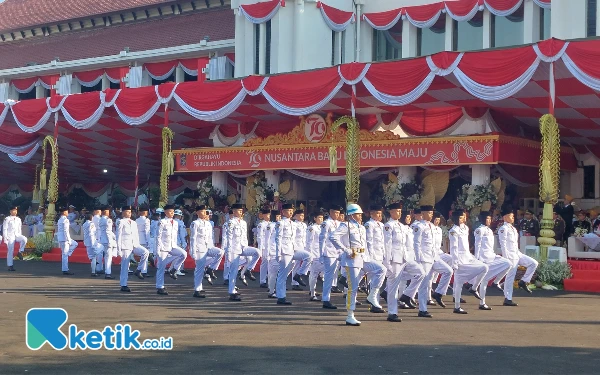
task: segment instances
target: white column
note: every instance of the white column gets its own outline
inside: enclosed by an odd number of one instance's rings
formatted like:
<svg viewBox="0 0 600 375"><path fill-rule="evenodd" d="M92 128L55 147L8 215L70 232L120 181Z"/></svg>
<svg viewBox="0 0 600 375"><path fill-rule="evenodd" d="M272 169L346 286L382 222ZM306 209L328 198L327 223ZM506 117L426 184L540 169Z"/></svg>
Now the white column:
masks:
<svg viewBox="0 0 600 375"><path fill-rule="evenodd" d="M361 43L361 4L357 2L356 7L356 31L354 41L355 39L356 46L356 50L354 56L354 60L352 60L356 62L360 61Z"/></svg>
<svg viewBox="0 0 600 375"><path fill-rule="evenodd" d="M141 87L150 86L152 86L152 79L146 70L142 70L141 79ZM135 67L138 68L143 69L143 67Z"/></svg>
<svg viewBox="0 0 600 375"><path fill-rule="evenodd" d="M492 44L492 39L491 41L492 34L492 30L491 19L492 15L486 7L483 12L483 48L490 48Z"/></svg>
<svg viewBox="0 0 600 375"><path fill-rule="evenodd" d="M472 173L472 180L471 185L485 185L489 184L490 180L490 165L485 165L479 164L477 165L471 165Z"/></svg>
<svg viewBox="0 0 600 375"><path fill-rule="evenodd" d="M110 88L110 81L106 75L105 73L102 78L102 90L105 90Z"/></svg>
<svg viewBox="0 0 600 375"><path fill-rule="evenodd" d="M453 36L454 32L453 21L449 14L445 14L445 51L452 51L453 49Z"/></svg>
<svg viewBox="0 0 600 375"><path fill-rule="evenodd" d="M278 191L280 182L280 175L279 171L276 171L269 170L265 171L265 178L267 182L267 185L272 185L276 191Z"/></svg>
<svg viewBox="0 0 600 375"><path fill-rule="evenodd" d="M532 1L524 1L524 43L532 43L536 42L540 40L540 8Z"/></svg>
<svg viewBox="0 0 600 375"><path fill-rule="evenodd" d="M8 82L4 82L0 83L0 103L4 103L5 102L9 99L10 83Z"/></svg>
<svg viewBox="0 0 600 375"><path fill-rule="evenodd" d="M220 190L223 195L227 195L227 173L225 172L212 172L212 185L215 189L216 190Z"/></svg>
<svg viewBox="0 0 600 375"><path fill-rule="evenodd" d="M416 57L417 53L417 28L410 23L409 21L405 20L402 23L403 32L402 30L402 57Z"/></svg>
<svg viewBox="0 0 600 375"><path fill-rule="evenodd" d="M417 172L417 168L413 166L400 166L402 167L398 167L398 181L400 184L404 183L408 183L415 179Z"/></svg>
<svg viewBox="0 0 600 375"><path fill-rule="evenodd" d="M255 25L247 20L243 16L240 18L244 19L244 44L245 48L243 65L244 67L244 71L243 75L245 76L254 74L255 50L259 46L255 46ZM236 54L236 66L238 59Z"/></svg>
<svg viewBox="0 0 600 375"><path fill-rule="evenodd" d="M46 97L45 92L45 88L40 84L36 86L35 87L36 95L36 99L44 98Z"/></svg>
<svg viewBox="0 0 600 375"><path fill-rule="evenodd" d="M259 74L264 75L266 72L266 23L261 23L259 26L260 33L259 38L259 44L258 48L259 54Z"/></svg>
<svg viewBox="0 0 600 375"><path fill-rule="evenodd" d="M82 87L78 80L76 79L72 79L71 84L71 92L72 94L76 94L81 93L81 89Z"/></svg>
<svg viewBox="0 0 600 375"><path fill-rule="evenodd" d="M292 64L293 71L298 71L302 69L303 65L303 46L302 42L303 38L303 24L304 17L305 5L303 0L297 0L296 2L294 14L294 32L293 36L294 40L293 49L293 56L294 56Z"/></svg>
<svg viewBox="0 0 600 375"><path fill-rule="evenodd" d="M184 82L185 78L185 76L184 71L182 67L178 65L175 69L175 82L178 83Z"/></svg>
<svg viewBox="0 0 600 375"><path fill-rule="evenodd" d="M239 9L234 9L235 21L235 75L233 75L237 78L245 76L245 66L246 62L245 55L245 35L246 29L245 24L246 20L244 16L239 15Z"/></svg>

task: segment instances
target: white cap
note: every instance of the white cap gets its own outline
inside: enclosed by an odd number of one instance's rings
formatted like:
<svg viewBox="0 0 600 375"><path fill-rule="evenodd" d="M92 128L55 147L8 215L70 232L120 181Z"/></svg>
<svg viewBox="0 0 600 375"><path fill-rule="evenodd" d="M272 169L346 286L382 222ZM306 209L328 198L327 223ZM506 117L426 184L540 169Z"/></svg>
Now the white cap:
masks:
<svg viewBox="0 0 600 375"><path fill-rule="evenodd" d="M361 208L358 204L350 204L347 206L346 213L349 215L360 213L361 215L363 212Z"/></svg>
<svg viewBox="0 0 600 375"><path fill-rule="evenodd" d="M183 216L183 212L179 209L178 209L174 211L174 215L176 215Z"/></svg>
<svg viewBox="0 0 600 375"><path fill-rule="evenodd" d="M156 211L156 213L164 213L164 209L162 208L157 208Z"/></svg>

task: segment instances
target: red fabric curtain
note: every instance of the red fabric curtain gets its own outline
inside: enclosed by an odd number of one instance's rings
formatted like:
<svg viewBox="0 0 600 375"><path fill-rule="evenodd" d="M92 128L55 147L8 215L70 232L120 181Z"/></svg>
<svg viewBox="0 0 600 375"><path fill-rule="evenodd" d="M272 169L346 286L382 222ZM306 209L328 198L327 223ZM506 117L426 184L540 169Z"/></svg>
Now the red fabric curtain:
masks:
<svg viewBox="0 0 600 375"><path fill-rule="evenodd" d="M162 76L166 74L178 65L179 62L177 60L173 61L154 63L148 63L144 64L144 68L151 74L155 76Z"/></svg>
<svg viewBox="0 0 600 375"><path fill-rule="evenodd" d="M500 86L513 81L520 77L535 61L537 56L534 50L528 45L523 47L513 48L509 54L504 50L493 50L482 53L468 53L464 54L460 63L459 68L474 81L487 86Z"/></svg>
<svg viewBox="0 0 600 375"><path fill-rule="evenodd" d="M319 1L316 6L322 8L325 14L333 23L338 24L343 24L351 20L354 16L354 12L344 11L330 6L324 3Z"/></svg>
<svg viewBox="0 0 600 375"><path fill-rule="evenodd" d="M281 4L284 4L284 2L280 0L270 0L272 1L258 2L253 4L241 5L240 6L244 11L246 13L252 17L257 19L261 19L266 17L272 12L273 12L275 8Z"/></svg>
<svg viewBox="0 0 600 375"><path fill-rule="evenodd" d="M374 27L378 29L388 29L394 26L400 19L402 12L402 8L398 8L387 11L372 13L365 13L363 16L364 19Z"/></svg>
<svg viewBox="0 0 600 375"><path fill-rule="evenodd" d="M37 82L39 78L37 77L31 77L29 78L11 80L11 84L19 90L24 91L22 90L26 90L30 88Z"/></svg>
<svg viewBox="0 0 600 375"><path fill-rule="evenodd" d="M331 94L340 82L339 74L336 67L304 72L302 74L280 75L270 77L264 89L272 98L283 105L294 108L305 108L313 105L319 102Z"/></svg>
<svg viewBox="0 0 600 375"><path fill-rule="evenodd" d="M444 1L445 6L449 9L451 13L457 16L462 17L466 16L472 11L474 7L483 4L483 0L463 0L459 1Z"/></svg>
<svg viewBox="0 0 600 375"><path fill-rule="evenodd" d="M73 78L76 78L84 82L91 82L95 80L99 77L104 74L104 69L96 69L98 70L94 70L82 72L77 72L73 73Z"/></svg>
<svg viewBox="0 0 600 375"><path fill-rule="evenodd" d="M125 68L106 68L105 71L108 77L112 79L113 80L119 80L122 78L121 75L121 70Z"/></svg>
<svg viewBox="0 0 600 375"><path fill-rule="evenodd" d="M233 100L242 90L241 81L236 80L217 82L205 83L180 84L176 90L177 95L189 105L194 108L205 111L212 111L221 109Z"/></svg>
<svg viewBox="0 0 600 375"><path fill-rule="evenodd" d="M485 3L493 8L497 10L505 11L510 9L514 7L520 0L485 0Z"/></svg>
<svg viewBox="0 0 600 375"><path fill-rule="evenodd" d="M123 89L116 100L115 104L124 115L131 117L140 117L145 114L156 104L157 100L156 94L154 86L147 87L143 87L132 89Z"/></svg>
<svg viewBox="0 0 600 375"><path fill-rule="evenodd" d="M404 95L412 91L424 81L431 71L425 59L419 58L411 60L403 60L401 65L395 62L378 63L372 64L365 77L374 85L377 90L386 94L396 96Z"/></svg>
<svg viewBox="0 0 600 375"><path fill-rule="evenodd" d="M101 105L100 96L99 92L90 92L89 94L83 95L69 95L63 104L63 108L77 121L82 121L91 117L99 107Z"/></svg>
<svg viewBox="0 0 600 375"><path fill-rule="evenodd" d="M422 136L433 135L449 128L455 124L463 115L462 108L433 108L420 111L410 111L404 112L400 120L401 127L408 133L413 135Z"/></svg>
<svg viewBox="0 0 600 375"><path fill-rule="evenodd" d="M42 98L43 99L33 99L19 102L12 106L11 109L14 116L16 118L25 126L32 127L38 123L48 110L46 99Z"/></svg>
<svg viewBox="0 0 600 375"><path fill-rule="evenodd" d="M422 22L430 20L436 16L438 12L445 8L443 2L436 3L416 6L406 7L403 10L404 13L409 15L413 20Z"/></svg>

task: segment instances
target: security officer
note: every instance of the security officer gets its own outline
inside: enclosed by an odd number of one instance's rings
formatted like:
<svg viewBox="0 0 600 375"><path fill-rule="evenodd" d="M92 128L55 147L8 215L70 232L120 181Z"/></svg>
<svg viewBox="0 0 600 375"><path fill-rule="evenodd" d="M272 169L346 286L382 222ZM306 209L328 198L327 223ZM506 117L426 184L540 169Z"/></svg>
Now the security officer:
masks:
<svg viewBox="0 0 600 375"><path fill-rule="evenodd" d="M98 256L103 252L103 246L99 242L97 236L97 230L95 225L93 221L93 214L86 214L86 222L83 224L82 229L84 240L84 244L86 247L88 257L91 263L91 276L96 278L97 274L97 264Z"/></svg>
<svg viewBox="0 0 600 375"><path fill-rule="evenodd" d="M18 256L21 261L23 258L22 253L24 252L27 241L26 237L22 235L22 220L17 216L18 210L17 206L10 207L10 215L4 219L2 227L2 237L5 244L7 244L8 249L7 256L7 261L8 271L15 271L13 264L15 242L18 242L19 248Z"/></svg>
<svg viewBox="0 0 600 375"><path fill-rule="evenodd" d="M460 307L462 290L462 285L473 278L473 285L479 285L486 275L489 269L487 265L475 258L470 252L468 239L469 235L469 229L465 224L466 216L463 210L454 210L452 214L454 225L449 232L449 241L450 253L452 257L452 266L454 270L454 285L453 289L454 293L455 307L453 312L457 314L467 314L467 312ZM477 291L471 292L476 298L481 299Z"/></svg>
<svg viewBox="0 0 600 375"><path fill-rule="evenodd" d="M475 230L474 237L474 254L476 258L486 264L489 268L488 272L481 282L479 288L480 303L479 310L492 310L485 302L486 292L489 281L494 280L493 287L502 290L498 284L506 275L511 267L511 264L509 260L498 255L494 251L494 233L490 227L492 219L490 212L482 211L479 216L479 222L482 224ZM477 287L474 280L470 283L473 285L470 291L473 295Z"/></svg>
<svg viewBox="0 0 600 375"><path fill-rule="evenodd" d="M277 304L286 305L291 305L292 303L286 300L286 284L287 278L294 264L293 261L299 261L308 262L310 259L310 254L303 249L295 249L296 225L291 219L294 212L294 208L292 204L284 204L281 211L282 215L282 219L275 224L275 239L276 257L279 261L279 268L277 276L277 284L276 288ZM306 273L305 266L300 269L299 274Z"/></svg>
<svg viewBox="0 0 600 375"><path fill-rule="evenodd" d="M417 259L423 267L426 276L424 280L421 284L418 291L419 299L419 310L418 317L432 318L431 314L427 310L427 306L429 298L427 294L428 286L431 282L434 272L442 274L452 273L452 268L445 262L440 257L438 249L435 249L433 224L431 222L433 215L433 206L420 206L422 220L414 224L414 247ZM445 281L451 279L448 277L443 277L444 283L440 282L435 292L432 296L441 307L446 307L442 300L443 293L447 291L448 285ZM401 301L403 302L412 304L412 301Z"/></svg>
<svg viewBox="0 0 600 375"><path fill-rule="evenodd" d="M205 267L208 263L209 267L207 274L212 274L212 270L217 267L223 257L224 251L214 246L213 228L209 221L209 217L206 211L206 205L201 205L196 207L196 213L199 218L192 222L190 228L190 245L189 254L195 260L194 281L194 292L193 297L200 298L206 298L202 288L202 283L205 273ZM209 275L208 281L212 285L212 281Z"/></svg>
<svg viewBox="0 0 600 375"><path fill-rule="evenodd" d="M78 245L76 241L72 240L70 236L70 225L69 221L67 217L69 209L65 207L58 210L58 213L61 215L58 221L56 230L57 238L62 255L62 271L63 275L72 275L75 273L69 272L68 257L72 255Z"/></svg>
<svg viewBox="0 0 600 375"><path fill-rule="evenodd" d="M388 316L387 320L391 322L402 322L398 315L398 297L400 284L409 280L411 281L410 288L403 292L409 295L402 294L401 299L405 301L410 301L413 297L425 276L423 268L420 264L415 261L415 256L413 248L411 229L399 222L402 205L399 203L393 203L387 207L391 218L384 226L384 249L385 251L384 262L388 270L388 282L387 286L388 290L387 296L388 300Z"/></svg>
<svg viewBox="0 0 600 375"><path fill-rule="evenodd" d="M540 223L535 219L532 211L528 209L525 212L524 219L520 222L519 226L519 230L523 233L524 236L532 236L537 238L539 235L540 227Z"/></svg>
<svg viewBox="0 0 600 375"><path fill-rule="evenodd" d="M302 277L307 275L312 260L312 256L310 252L306 251L306 238L307 226L305 222L304 223L305 214L304 210L299 209L294 212L294 224L295 228L294 237L294 248L297 252L299 250L308 253L309 257L306 261L295 260L292 270L292 290L302 291L301 286L306 286L306 284Z"/></svg>
<svg viewBox="0 0 600 375"><path fill-rule="evenodd" d="M269 259L267 246L268 242L266 237L266 229L269 223L270 215L271 211L267 209L260 210L259 217L260 221L257 225L256 237L257 241L257 245L262 255L262 259L259 270L260 270L259 278L260 284L260 288L268 288L267 280L268 270L268 259Z"/></svg>
<svg viewBox="0 0 600 375"><path fill-rule="evenodd" d="M504 306L518 306L512 301L513 285L517 270L519 265L527 268L526 272L517 285L531 295L531 291L528 285L538 265L536 260L524 254L519 251L519 242L518 233L513 225L514 221L514 214L510 208L505 208L502 212L504 223L498 231L499 241L503 257L507 259L511 262L511 267L506 276L504 284L504 296L505 294Z"/></svg>
<svg viewBox="0 0 600 375"><path fill-rule="evenodd" d="M310 266L309 283L310 297L310 301L319 301L318 295L316 291L317 278L324 273L324 266L320 259L319 242L320 227L324 219L324 212L320 211L313 215L313 223L308 227L306 237L306 251L310 253L313 259Z"/></svg>
<svg viewBox="0 0 600 375"><path fill-rule="evenodd" d="M131 219L132 211L132 206L123 206L121 212L122 217L117 227L117 252L121 257L121 267L120 278L121 292L130 292L128 285L128 275L130 263L129 260L132 253L140 257L137 269L133 274L140 279L144 279L143 274L147 273L149 250L140 244L139 231L136 221Z"/></svg>
<svg viewBox="0 0 600 375"><path fill-rule="evenodd" d="M226 243L225 250L229 263L229 300L234 301L241 301L239 293L235 293L235 288L237 271L240 265L241 257L250 257L249 261L242 270L242 274L252 271L260 258L260 253L258 249L248 246L248 234L246 222L242 219L243 213L243 204L234 204L232 207L232 215L227 224Z"/></svg>
<svg viewBox="0 0 600 375"><path fill-rule="evenodd" d="M156 251L158 258L156 281L157 294L162 295L169 295L164 286L164 277L166 265L172 263L172 268L169 272L170 278L177 279L176 270L179 269L187 257L186 251L178 246L178 232L179 226L174 217L175 210L173 205L165 205L164 210L165 218L160 221L157 233L157 249Z"/></svg>
<svg viewBox="0 0 600 375"><path fill-rule="evenodd" d="M104 249L103 253L105 266L105 279L115 279L111 276L112 264L112 260L113 256L116 256L116 239L115 235L113 231L113 222L109 215L110 215L110 210L108 206L102 207L102 215L99 221L100 235L100 243L103 245Z"/></svg>
<svg viewBox="0 0 600 375"><path fill-rule="evenodd" d="M321 229L319 237L320 260L324 267L324 275L322 299L324 309L337 309L337 307L330 302L330 296L335 283L337 285L337 279L336 275L341 253L331 242L331 234L336 231L340 224L338 220L342 206L334 205L329 208L329 217L321 225Z"/></svg>

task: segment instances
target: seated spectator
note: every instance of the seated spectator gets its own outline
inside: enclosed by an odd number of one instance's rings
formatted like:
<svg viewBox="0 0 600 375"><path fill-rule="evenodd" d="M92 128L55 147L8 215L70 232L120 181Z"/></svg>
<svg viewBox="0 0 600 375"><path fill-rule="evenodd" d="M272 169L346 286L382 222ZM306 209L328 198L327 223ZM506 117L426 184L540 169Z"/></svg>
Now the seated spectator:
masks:
<svg viewBox="0 0 600 375"><path fill-rule="evenodd" d="M556 246L561 246L562 244L564 233L566 229L566 225L564 221L557 211L555 210L553 214L554 224L553 230L555 234Z"/></svg>
<svg viewBox="0 0 600 375"><path fill-rule="evenodd" d="M590 222L586 219L586 215L585 211L581 210L577 213L577 221L574 222L573 227L572 234L575 233L576 228L583 228L585 231L584 235L591 232L591 226Z"/></svg>

